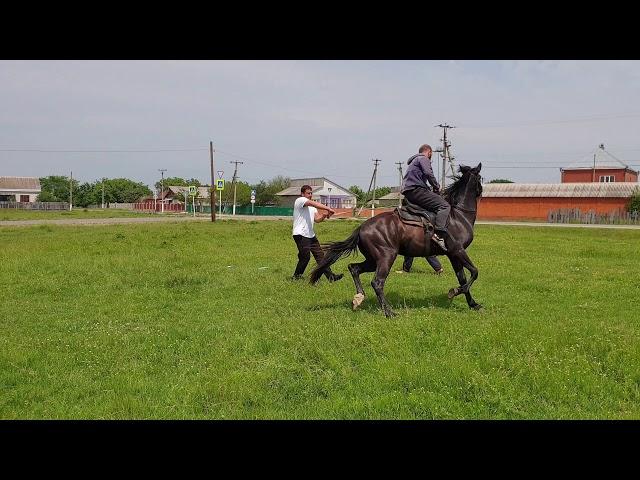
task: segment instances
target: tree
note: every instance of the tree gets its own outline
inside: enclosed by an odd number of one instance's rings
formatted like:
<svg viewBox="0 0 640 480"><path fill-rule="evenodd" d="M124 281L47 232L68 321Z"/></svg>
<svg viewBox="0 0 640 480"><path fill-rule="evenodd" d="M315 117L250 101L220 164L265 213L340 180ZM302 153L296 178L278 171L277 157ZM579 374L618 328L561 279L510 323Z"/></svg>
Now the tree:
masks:
<svg viewBox="0 0 640 480"><path fill-rule="evenodd" d="M164 179L164 187L171 186L181 186L194 185L194 183L188 183L188 181L183 178L179 177L168 177ZM157 191L160 191L162 187L162 179L155 183L155 187ZM194 181L198 182L196 186L200 186L200 182L196 180Z"/></svg>
<svg viewBox="0 0 640 480"><path fill-rule="evenodd" d="M137 201L142 197L151 195L152 193L148 186L140 182L135 182L125 178L116 178L114 179L110 179L105 182L105 190L107 186L109 186L109 190L114 202L121 203L132 203Z"/></svg>
<svg viewBox="0 0 640 480"><path fill-rule="evenodd" d="M628 209L629 212L640 212L640 190L636 190L636 191L631 198Z"/></svg>
<svg viewBox="0 0 640 480"><path fill-rule="evenodd" d="M41 187L41 192L38 196L37 201L44 202L68 202L70 190L69 191L70 177L64 176L49 176L39 178ZM79 186L78 180L73 179L73 185L74 195Z"/></svg>
<svg viewBox="0 0 640 480"><path fill-rule="evenodd" d="M365 192L359 187L355 185L352 185L348 190L352 192L355 196L356 194L357 202L358 204L364 201Z"/></svg>
<svg viewBox="0 0 640 480"><path fill-rule="evenodd" d="M392 191L391 187L385 187L380 187L376 188L375 193L375 198L378 199L388 194Z"/></svg>
<svg viewBox="0 0 640 480"><path fill-rule="evenodd" d="M256 191L256 203L259 205L263 205L276 204L278 200L277 193L289 187L291 181L289 177L278 175L266 183L263 179L257 184L252 186Z"/></svg>
<svg viewBox="0 0 640 480"><path fill-rule="evenodd" d="M513 181L506 179L494 179L488 182L489 183L491 184L496 183L514 183Z"/></svg>
<svg viewBox="0 0 640 480"><path fill-rule="evenodd" d="M239 206L245 205L250 203L251 190L254 188L246 182L236 181L236 205ZM225 182L225 190L223 191L222 200L224 205L233 205L233 201L234 187L233 182Z"/></svg>

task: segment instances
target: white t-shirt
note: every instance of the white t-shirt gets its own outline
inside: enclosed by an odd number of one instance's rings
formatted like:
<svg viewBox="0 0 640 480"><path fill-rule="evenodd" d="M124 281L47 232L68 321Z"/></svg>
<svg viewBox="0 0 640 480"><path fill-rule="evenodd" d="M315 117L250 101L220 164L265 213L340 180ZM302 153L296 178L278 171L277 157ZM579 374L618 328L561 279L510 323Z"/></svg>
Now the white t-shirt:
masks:
<svg viewBox="0 0 640 480"><path fill-rule="evenodd" d="M315 233L313 229L314 221L314 217L317 211L316 207L310 206L304 206L308 199L301 196L295 200L293 212L293 235L300 235L309 238L315 237Z"/></svg>

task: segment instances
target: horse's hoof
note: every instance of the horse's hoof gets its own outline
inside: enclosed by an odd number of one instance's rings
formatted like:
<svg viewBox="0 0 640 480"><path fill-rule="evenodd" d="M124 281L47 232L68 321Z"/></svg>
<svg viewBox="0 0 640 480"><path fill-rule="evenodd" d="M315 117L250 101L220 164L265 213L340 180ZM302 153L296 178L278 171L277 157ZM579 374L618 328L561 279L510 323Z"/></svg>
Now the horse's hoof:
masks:
<svg viewBox="0 0 640 480"><path fill-rule="evenodd" d="M352 309L355 311L361 305L365 298L364 294L357 293L354 297L352 303Z"/></svg>
<svg viewBox="0 0 640 480"><path fill-rule="evenodd" d="M384 312L386 318L392 318L398 315L393 311L392 310L388 310Z"/></svg>
<svg viewBox="0 0 640 480"><path fill-rule="evenodd" d="M484 309L484 307L480 304L476 304L471 306L472 309L478 311L483 311Z"/></svg>
<svg viewBox="0 0 640 480"><path fill-rule="evenodd" d="M451 288L448 293L448 295L447 295L449 300L453 299L457 294L457 288Z"/></svg>

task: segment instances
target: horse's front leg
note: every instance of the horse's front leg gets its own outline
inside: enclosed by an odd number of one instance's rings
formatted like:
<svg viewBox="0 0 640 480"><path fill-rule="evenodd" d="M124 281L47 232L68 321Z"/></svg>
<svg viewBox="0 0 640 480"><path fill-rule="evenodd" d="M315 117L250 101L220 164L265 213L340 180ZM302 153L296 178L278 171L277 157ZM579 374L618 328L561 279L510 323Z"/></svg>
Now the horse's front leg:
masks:
<svg viewBox="0 0 640 480"><path fill-rule="evenodd" d="M448 298L451 299L460 294L464 294L469 307L475 310L479 310L483 307L473 299L470 292L470 288L473 283L478 277L478 270L472 262L464 249L460 249L448 256L460 285L460 287L449 289ZM466 275L463 268L467 268L471 274L471 280L467 283Z"/></svg>

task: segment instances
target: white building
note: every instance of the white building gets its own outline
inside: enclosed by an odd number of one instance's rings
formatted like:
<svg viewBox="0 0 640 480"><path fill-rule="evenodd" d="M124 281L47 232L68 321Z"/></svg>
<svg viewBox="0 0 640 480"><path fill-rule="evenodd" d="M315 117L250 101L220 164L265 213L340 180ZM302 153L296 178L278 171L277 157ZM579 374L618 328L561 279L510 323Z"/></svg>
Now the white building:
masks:
<svg viewBox="0 0 640 480"><path fill-rule="evenodd" d="M36 202L37 197L41 191L40 179L36 177L20 177L2 176L0 179L0 201L4 201L26 203L31 203Z"/></svg>
<svg viewBox="0 0 640 480"><path fill-rule="evenodd" d="M280 206L292 207L296 199L301 196L301 187L308 184L312 189L312 200L319 202L332 208L352 208L356 207L356 195L349 190L323 177L319 178L312 178L292 179L290 185L287 189L281 191L275 194L280 198Z"/></svg>

